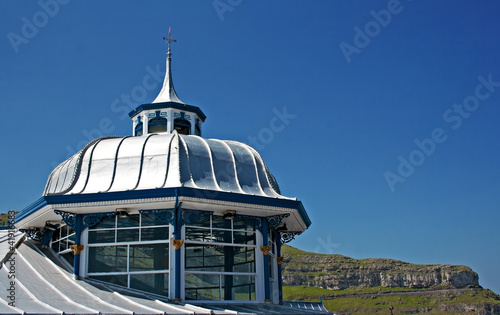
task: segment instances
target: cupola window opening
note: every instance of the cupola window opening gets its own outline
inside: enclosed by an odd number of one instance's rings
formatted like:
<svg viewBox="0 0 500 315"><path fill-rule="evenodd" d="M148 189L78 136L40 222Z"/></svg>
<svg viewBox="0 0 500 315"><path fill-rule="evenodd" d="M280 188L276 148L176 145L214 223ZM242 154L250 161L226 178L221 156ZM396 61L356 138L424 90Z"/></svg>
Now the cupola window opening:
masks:
<svg viewBox="0 0 500 315"><path fill-rule="evenodd" d="M161 133L166 132L168 131L167 126L167 119L163 117L160 116L160 111L156 111L156 116L153 118L149 120L148 127L148 133Z"/></svg>
<svg viewBox="0 0 500 315"><path fill-rule="evenodd" d="M174 129L180 134L190 135L191 124L188 120L183 118L185 116L183 115L182 114L181 118L176 118L174 121Z"/></svg>
<svg viewBox="0 0 500 315"><path fill-rule="evenodd" d="M201 136L201 128L200 124L201 126L199 119L196 120L195 129L195 135L200 136Z"/></svg>

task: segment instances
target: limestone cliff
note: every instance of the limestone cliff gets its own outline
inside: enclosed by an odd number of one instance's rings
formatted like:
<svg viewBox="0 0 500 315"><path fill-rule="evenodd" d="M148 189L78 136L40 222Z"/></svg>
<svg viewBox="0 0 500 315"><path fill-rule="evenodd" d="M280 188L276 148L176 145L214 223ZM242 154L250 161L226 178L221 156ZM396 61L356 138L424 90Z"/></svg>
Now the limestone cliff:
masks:
<svg viewBox="0 0 500 315"><path fill-rule="evenodd" d="M375 287L379 286L388 287L427 288L439 286L453 288L479 287L477 273L467 266L447 265L418 265L396 260L371 258L367 259L355 259L336 254L330 255L305 252L285 245L282 250L284 255L283 266L283 284L287 286L308 286L334 290L340 290L352 287Z"/></svg>

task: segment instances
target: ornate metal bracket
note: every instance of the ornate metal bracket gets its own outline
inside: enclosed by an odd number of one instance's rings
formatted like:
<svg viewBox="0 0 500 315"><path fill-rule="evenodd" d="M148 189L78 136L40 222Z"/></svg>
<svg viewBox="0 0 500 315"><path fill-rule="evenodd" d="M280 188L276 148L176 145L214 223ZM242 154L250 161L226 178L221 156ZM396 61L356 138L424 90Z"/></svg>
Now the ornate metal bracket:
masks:
<svg viewBox="0 0 500 315"><path fill-rule="evenodd" d="M156 220L157 220L163 223L172 224L174 223L175 215L175 209L155 209L153 210L140 210L138 211L142 214L153 214Z"/></svg>
<svg viewBox="0 0 500 315"><path fill-rule="evenodd" d="M267 216L268 228L273 230L277 228L277 227L281 225L283 219L289 217L290 215L289 213L285 213L285 214L276 215L268 217Z"/></svg>
<svg viewBox="0 0 500 315"><path fill-rule="evenodd" d="M237 214L236 216L245 220L246 223L250 226L255 229L260 229L262 225L262 219L264 218L260 217L244 215Z"/></svg>
<svg viewBox="0 0 500 315"><path fill-rule="evenodd" d="M185 224L190 224L195 222L199 220L204 217L209 216L213 214L213 211L193 210L187 209L183 209L182 212L182 220L183 220Z"/></svg>
<svg viewBox="0 0 500 315"><path fill-rule="evenodd" d="M295 236L299 235L303 232L284 231L282 232L280 232L281 240L281 244L283 244L291 242L293 239L294 241Z"/></svg>
<svg viewBox="0 0 500 315"><path fill-rule="evenodd" d="M82 218L81 223L83 228L93 227L94 226L101 222L104 217L111 217L115 215L115 212L104 212L100 213L81 214ZM63 221L74 230L76 231L77 221L77 214L60 210L54 210L54 213L61 216Z"/></svg>
<svg viewBox="0 0 500 315"><path fill-rule="evenodd" d="M277 263L279 265L281 265L284 258L283 256L279 256L281 257L276 257Z"/></svg>
<svg viewBox="0 0 500 315"><path fill-rule="evenodd" d="M20 229L19 231L27 234L25 235L32 240L39 242L42 242L44 234L42 230L38 228L34 228L36 229Z"/></svg>

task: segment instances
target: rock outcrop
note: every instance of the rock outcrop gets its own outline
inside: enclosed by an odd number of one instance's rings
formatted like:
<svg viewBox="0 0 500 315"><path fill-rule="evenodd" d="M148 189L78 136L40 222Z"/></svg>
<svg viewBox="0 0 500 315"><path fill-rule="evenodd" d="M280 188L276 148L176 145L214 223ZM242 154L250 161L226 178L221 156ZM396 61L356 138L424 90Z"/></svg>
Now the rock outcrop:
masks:
<svg viewBox="0 0 500 315"><path fill-rule="evenodd" d="M345 289L351 287L374 287L378 286L387 287L428 288L439 286L453 288L479 287L477 273L467 266L447 265L418 265L391 259L355 259L340 255L333 255L309 253L284 245L283 251L284 255L283 266L283 284L289 286L303 285L335 290Z"/></svg>

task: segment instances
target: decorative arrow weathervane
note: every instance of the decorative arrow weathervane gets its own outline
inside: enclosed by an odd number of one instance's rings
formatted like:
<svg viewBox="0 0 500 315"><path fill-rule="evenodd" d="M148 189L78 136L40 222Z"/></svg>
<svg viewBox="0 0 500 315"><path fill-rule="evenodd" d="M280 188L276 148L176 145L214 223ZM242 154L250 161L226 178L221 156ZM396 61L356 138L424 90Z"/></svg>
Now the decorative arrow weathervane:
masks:
<svg viewBox="0 0 500 315"><path fill-rule="evenodd" d="M168 51L167 53L169 59L171 55L171 42L176 42L176 40L172 38L171 33L171 27L169 27L168 36L168 38L163 37L163 41L164 39L168 45Z"/></svg>

